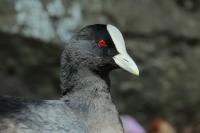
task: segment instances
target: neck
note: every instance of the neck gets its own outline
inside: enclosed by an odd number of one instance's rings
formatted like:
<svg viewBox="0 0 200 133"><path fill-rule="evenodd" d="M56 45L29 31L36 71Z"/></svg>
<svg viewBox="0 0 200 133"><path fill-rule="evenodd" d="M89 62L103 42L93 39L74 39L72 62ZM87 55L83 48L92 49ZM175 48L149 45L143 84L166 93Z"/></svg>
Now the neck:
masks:
<svg viewBox="0 0 200 133"><path fill-rule="evenodd" d="M65 74L61 75L64 76L61 80L62 80L62 86L61 84L63 91L63 99L69 99L70 101L73 99L76 105L77 104L81 104L85 105L86 103L84 102L91 102L89 101L95 98L95 99L104 98L106 95L109 99L106 100L112 101L110 94L110 90L109 73L102 73L90 70L90 69L83 67L75 69L75 67L67 67L67 71L65 68Z"/></svg>
<svg viewBox="0 0 200 133"><path fill-rule="evenodd" d="M68 67L66 70L66 67L63 75L62 73L62 76L61 81L62 79L61 86L63 91L63 95L73 94L80 91L94 91L96 87L96 91L103 91L109 93L110 87L110 85L109 72L105 73L106 72L101 72L93 71L87 68L83 68L85 67L75 69L74 67Z"/></svg>
<svg viewBox="0 0 200 133"><path fill-rule="evenodd" d="M110 86L109 83L108 73L107 75L92 71L86 68L77 69L75 70L71 68L70 70L69 68L69 75L65 78L67 79L63 84L62 86L66 93L63 97L63 99L67 104L67 105L75 111L79 117L82 117L87 123L92 132L95 133L99 128L103 131L98 133L104 133L104 130L109 132L112 133L121 133L122 129L120 124L119 119L118 113L114 104L113 104L109 89Z"/></svg>

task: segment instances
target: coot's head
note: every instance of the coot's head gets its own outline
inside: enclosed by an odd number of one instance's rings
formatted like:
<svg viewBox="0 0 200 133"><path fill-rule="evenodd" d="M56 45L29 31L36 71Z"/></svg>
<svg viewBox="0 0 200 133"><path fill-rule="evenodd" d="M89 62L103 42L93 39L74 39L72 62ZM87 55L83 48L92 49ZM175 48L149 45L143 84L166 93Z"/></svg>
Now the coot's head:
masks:
<svg viewBox="0 0 200 133"><path fill-rule="evenodd" d="M62 65L66 66L66 64L67 64L73 67L77 67L79 69L82 67L87 67L92 70L99 72L107 72L119 67L133 74L138 75L139 75L139 71L134 61L129 55L127 52L124 39L121 33L116 27L109 24L108 25L100 24L94 24L96 25L91 25L87 26L74 35L71 40L70 40L63 53L62 58Z"/></svg>

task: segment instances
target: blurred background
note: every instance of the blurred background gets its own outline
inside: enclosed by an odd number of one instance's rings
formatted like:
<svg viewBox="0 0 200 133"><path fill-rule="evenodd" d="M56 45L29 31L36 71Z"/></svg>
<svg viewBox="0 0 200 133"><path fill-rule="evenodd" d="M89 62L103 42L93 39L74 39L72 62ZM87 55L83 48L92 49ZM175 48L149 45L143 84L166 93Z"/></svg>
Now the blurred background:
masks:
<svg viewBox="0 0 200 133"><path fill-rule="evenodd" d="M7 95L29 97L47 99L58 99L61 95L59 85L59 73L60 55L66 42L70 39L71 35L86 25L97 23L109 23L118 27L123 33L129 53L137 63L141 73L140 77L136 77L122 70L113 71L111 75L112 85L112 94L115 102L120 113L132 116L150 133L158 133L151 130L157 124L159 127L159 121L164 121L174 128L175 132L186 133L200 133L200 33L200 0L120 0L116 1L112 0L34 0L0 0L0 95ZM164 133L173 133L169 131Z"/></svg>

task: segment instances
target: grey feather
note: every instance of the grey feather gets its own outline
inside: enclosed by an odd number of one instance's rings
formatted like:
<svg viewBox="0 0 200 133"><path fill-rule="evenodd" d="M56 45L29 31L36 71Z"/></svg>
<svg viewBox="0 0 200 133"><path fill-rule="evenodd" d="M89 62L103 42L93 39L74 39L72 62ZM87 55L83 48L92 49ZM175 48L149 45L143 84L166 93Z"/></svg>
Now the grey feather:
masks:
<svg viewBox="0 0 200 133"><path fill-rule="evenodd" d="M116 67L111 57L116 54L116 50L111 47L106 48L103 50L98 48L95 43L94 36L94 27L87 27L82 30L73 36L70 42L66 46L61 58L61 87L63 91L63 98L56 100L46 100L17 98L5 96L6 97L0 97L0 132L3 133L122 133L123 131L116 108L112 101L110 93L110 87L109 72ZM101 25L96 25L100 30L103 26Z"/></svg>

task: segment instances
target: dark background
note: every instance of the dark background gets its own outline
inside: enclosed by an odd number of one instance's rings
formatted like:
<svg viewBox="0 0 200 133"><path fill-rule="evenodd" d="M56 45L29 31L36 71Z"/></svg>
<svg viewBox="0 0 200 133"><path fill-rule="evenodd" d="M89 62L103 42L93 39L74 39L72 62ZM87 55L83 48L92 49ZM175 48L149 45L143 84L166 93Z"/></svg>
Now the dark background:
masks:
<svg viewBox="0 0 200 133"><path fill-rule="evenodd" d="M7 95L51 99L60 98L59 79L59 73L60 55L66 41L67 42L73 33L88 24L101 23L109 23L118 27L124 35L129 53L134 59L138 65L140 70L140 77L134 76L124 71L120 70L112 72L112 92L114 100L121 114L130 114L139 120L144 126L155 117L159 116L167 120L175 127L179 129L184 127L193 126L199 123L200 117L200 44L200 0L120 0L86 0L82 1L74 0L0 0L0 95Z"/></svg>

